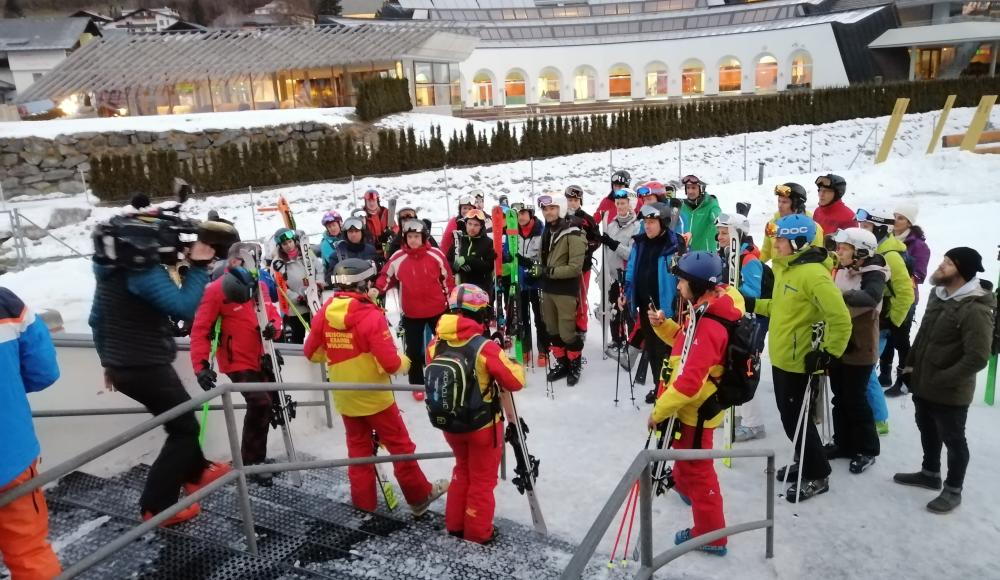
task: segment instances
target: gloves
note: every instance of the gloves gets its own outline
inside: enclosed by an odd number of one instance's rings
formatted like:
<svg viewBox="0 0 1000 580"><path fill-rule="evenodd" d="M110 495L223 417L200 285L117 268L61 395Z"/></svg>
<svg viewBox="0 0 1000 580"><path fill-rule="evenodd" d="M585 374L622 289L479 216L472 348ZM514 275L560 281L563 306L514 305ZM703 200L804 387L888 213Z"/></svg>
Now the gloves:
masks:
<svg viewBox="0 0 1000 580"><path fill-rule="evenodd" d="M266 340L275 340L278 336L278 332L273 323L269 321L261 332L261 336Z"/></svg>
<svg viewBox="0 0 1000 580"><path fill-rule="evenodd" d="M296 299L297 303L303 305L307 304L307 296L304 294L300 294Z"/></svg>
<svg viewBox="0 0 1000 580"><path fill-rule="evenodd" d="M209 391L216 387L215 382L218 379L217 374L211 367L208 362L209 361L201 361L202 369L197 372L196 375L199 386L205 391Z"/></svg>
<svg viewBox="0 0 1000 580"><path fill-rule="evenodd" d="M370 287L367 292L368 297L374 302L378 300L380 294L378 289L374 287Z"/></svg>
<svg viewBox="0 0 1000 580"><path fill-rule="evenodd" d="M741 202L737 202L736 207L737 214L747 217L749 213L751 207L751 203Z"/></svg>
<svg viewBox="0 0 1000 580"><path fill-rule="evenodd" d="M679 198L670 198L668 201L669 206L672 208L678 209L682 207L683 203L683 200Z"/></svg>
<svg viewBox="0 0 1000 580"><path fill-rule="evenodd" d="M613 239L609 234L605 232L601 235L601 240L610 250L615 251L619 247L619 242Z"/></svg>
<svg viewBox="0 0 1000 580"><path fill-rule="evenodd" d="M832 355L823 349L818 349L820 350L810 351L805 356L805 365L807 374L812 374L827 370L833 359Z"/></svg>
<svg viewBox="0 0 1000 580"><path fill-rule="evenodd" d="M833 238L833 234L824 234L823 245L828 252L832 253L836 252L837 248L837 242L835 242Z"/></svg>
<svg viewBox="0 0 1000 580"><path fill-rule="evenodd" d="M534 265L534 260L525 256L518 254L516 257L519 266L526 269L530 270Z"/></svg>
<svg viewBox="0 0 1000 580"><path fill-rule="evenodd" d="M460 272L471 272L473 267L467 264L463 264L462 266L458 268L459 273Z"/></svg>
<svg viewBox="0 0 1000 580"><path fill-rule="evenodd" d="M461 269L464 264L465 266L466 260L467 259L463 256L459 256L455 258L454 263L454 268L457 269Z"/></svg>
<svg viewBox="0 0 1000 580"><path fill-rule="evenodd" d="M292 342L293 336L293 331L292 324L284 324L282 331L282 335L283 337L282 342L288 343Z"/></svg>
<svg viewBox="0 0 1000 580"><path fill-rule="evenodd" d="M539 264L533 264L531 268L529 273L532 277L540 280L546 277L546 269Z"/></svg>

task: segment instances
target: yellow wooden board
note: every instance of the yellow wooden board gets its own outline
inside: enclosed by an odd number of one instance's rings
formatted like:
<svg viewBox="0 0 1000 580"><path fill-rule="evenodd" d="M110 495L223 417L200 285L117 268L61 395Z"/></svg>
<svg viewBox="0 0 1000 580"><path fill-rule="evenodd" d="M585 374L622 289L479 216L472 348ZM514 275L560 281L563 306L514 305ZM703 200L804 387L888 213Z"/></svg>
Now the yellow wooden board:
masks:
<svg viewBox="0 0 1000 580"><path fill-rule="evenodd" d="M973 151L978 143L980 136L984 129L989 118L992 109L997 99L997 95L987 95L983 96L959 149L967 151Z"/></svg>
<svg viewBox="0 0 1000 580"><path fill-rule="evenodd" d="M907 108L910 100L909 98L897 98L892 114L882 142L875 159L876 164L883 163L887 159L900 124Z"/></svg>
<svg viewBox="0 0 1000 580"><path fill-rule="evenodd" d="M949 95L942 110L926 152L928 154L932 154L936 149L938 141L941 137L949 115L954 103L956 99L956 95Z"/></svg>

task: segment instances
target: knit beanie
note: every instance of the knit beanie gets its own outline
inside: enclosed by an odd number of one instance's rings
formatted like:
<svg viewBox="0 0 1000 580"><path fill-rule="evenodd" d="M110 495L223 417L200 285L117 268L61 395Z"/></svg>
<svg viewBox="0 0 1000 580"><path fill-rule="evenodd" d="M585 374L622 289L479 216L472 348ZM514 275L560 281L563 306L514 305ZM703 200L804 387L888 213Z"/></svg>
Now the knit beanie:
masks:
<svg viewBox="0 0 1000 580"><path fill-rule="evenodd" d="M944 255L951 260L964 280L969 281L976 277L976 272L984 272L981 255L974 249L967 247L958 247L948 250Z"/></svg>
<svg viewBox="0 0 1000 580"><path fill-rule="evenodd" d="M894 211L894 213L906 218L910 223L912 225L916 224L919 211L918 205L910 202L904 202L897 205Z"/></svg>

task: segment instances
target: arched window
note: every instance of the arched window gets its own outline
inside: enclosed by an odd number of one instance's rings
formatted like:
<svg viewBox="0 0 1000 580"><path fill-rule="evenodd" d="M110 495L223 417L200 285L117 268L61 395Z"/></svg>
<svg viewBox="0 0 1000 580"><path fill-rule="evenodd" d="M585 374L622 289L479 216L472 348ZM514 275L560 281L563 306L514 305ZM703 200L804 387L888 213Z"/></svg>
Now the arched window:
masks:
<svg viewBox="0 0 1000 580"><path fill-rule="evenodd" d="M486 71L478 71L473 79L474 107L492 107L494 103L492 75Z"/></svg>
<svg viewBox="0 0 1000 580"><path fill-rule="evenodd" d="M574 101L587 101L594 100L596 96L596 72L591 66L582 66L577 68L574 74Z"/></svg>
<svg viewBox="0 0 1000 580"><path fill-rule="evenodd" d="M622 99L630 99L632 95L631 84L631 70L627 65L619 64L612 67L609 72L608 82L609 92L609 97L613 99L617 98Z"/></svg>
<svg viewBox="0 0 1000 580"><path fill-rule="evenodd" d="M505 78L505 106L526 105L525 75L521 71L515 70L508 72Z"/></svg>
<svg viewBox="0 0 1000 580"><path fill-rule="evenodd" d="M557 69L549 67L542 70L538 78L538 102L541 104L556 104L560 102L560 96L561 76Z"/></svg>
<svg viewBox="0 0 1000 580"><path fill-rule="evenodd" d="M792 55L788 88L810 88L812 81L812 59L809 53L805 51L798 51Z"/></svg>
<svg viewBox="0 0 1000 580"><path fill-rule="evenodd" d="M666 97L668 93L668 78L666 65L660 62L652 62L646 66L646 97Z"/></svg>
<svg viewBox="0 0 1000 580"><path fill-rule="evenodd" d="M741 65L739 60L733 57L726 57L720 61L718 70L719 90L720 93L740 93L742 85L742 78Z"/></svg>
<svg viewBox="0 0 1000 580"><path fill-rule="evenodd" d="M704 93L704 66L701 61L694 59L689 59L682 64L682 94L686 96L697 96Z"/></svg>
<svg viewBox="0 0 1000 580"><path fill-rule="evenodd" d="M755 76L755 92L771 92L776 90L777 86L777 81L778 67L776 58L770 55L763 55L756 61Z"/></svg>

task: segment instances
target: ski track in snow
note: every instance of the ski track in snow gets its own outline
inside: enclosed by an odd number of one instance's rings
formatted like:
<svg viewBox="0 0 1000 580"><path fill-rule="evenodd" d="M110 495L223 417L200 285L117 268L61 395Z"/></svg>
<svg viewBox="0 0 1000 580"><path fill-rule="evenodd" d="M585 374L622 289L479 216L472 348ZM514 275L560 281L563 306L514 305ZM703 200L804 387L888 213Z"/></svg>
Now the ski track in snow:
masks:
<svg viewBox="0 0 1000 580"><path fill-rule="evenodd" d="M1000 567L993 556L1000 533L1000 506L992 500L1000 468L1000 449L994 441L997 409L982 404L983 373L966 428L972 457L960 509L947 516L932 515L923 507L936 493L893 484L892 473L920 469L921 450L910 399L889 399L891 434L881 438L882 452L877 463L862 475L849 475L846 460L834 460L830 492L798 506L776 497L775 559L765 560L763 530L731 537L729 555L723 559L697 553L681 557L656 575L660 578L734 577L760 579L899 577L923 578L1000 577ZM986 279L996 281L997 216L1000 210L994 184L1000 168L1000 157L946 151L923 157L933 117L929 114L907 116L889 162L873 168L870 151L862 154L852 171L846 169L876 120L854 120L816 128L814 147L825 153L808 174L808 127L787 127L771 133L749 135L751 175L757 158L770 157L765 185L742 181L742 136L684 142L684 171L702 175L727 212L739 201L752 201L751 226L758 233L774 210L773 184L792 179L805 185L814 201L813 177L821 172L834 171L848 178L847 204L855 208L869 203L890 206L905 198L920 203L920 223L928 234L932 271L950 246L969 245L983 253ZM637 410L630 401L626 375L622 372L618 407L613 404L617 367L613 360L601 360L600 325L592 317L582 381L575 389L557 382L555 401L546 398L543 370L528 370L528 387L517 396L519 411L529 425L528 446L541 461L538 493L550 531L577 543L584 535L628 465L644 444L649 407L641 402L647 388L636 387ZM71 259L5 275L2 281L36 308L59 308L70 331L84 332L94 284L87 259ZM728 524L764 518L764 459L736 459L731 470L717 463ZM601 193L609 171L607 153L581 155L535 162L536 192L574 182ZM447 218L441 171L396 178L361 180L358 189L373 185L389 195L402 192L399 206L415 205L423 216L439 221ZM530 163L521 162L447 172L454 192L480 187L493 195L510 192L512 199L528 194ZM284 190L301 224L313 224L330 207L347 209L351 185L315 185ZM673 177L677 169L676 144L614 152L615 167L628 167L635 177ZM672 493L654 500L654 548L657 553L672 546L673 533L692 524L690 510ZM404 394L397 398L419 452L448 449L440 433L429 425L423 406ZM199 216L213 208L236 222L247 238L252 230L251 207L247 195L195 201L186 209ZM296 442L301 451L326 458L347 456L339 421L333 429L302 432ZM739 446L776 449L778 467L788 462L792 447L782 432L774 403L764 405L768 438ZM509 482L498 482L496 514L531 526L527 502ZM91 226L115 211L104 207L83 223L60 228L56 233L75 247L87 250ZM26 214L42 224L53 206L85 204L77 197L27 203ZM449 477L451 461L423 462L429 479ZM972 110L953 110L947 133L964 129ZM765 354L763 379L757 395L773 402L769 362ZM256 221L259 233L269 233L280 225L274 214L261 214ZM605 537L595 557L608 558L620 514ZM390 299L389 321L394 325L400 319ZM49 247L50 240L29 248L33 255ZM258 205L272 202L276 192L255 199ZM271 437L272 450L279 455L280 437ZM600 293L597 283L590 289L591 305ZM617 568L605 575L620 578L625 570ZM597 197L591 197L585 207L593 210ZM925 284L919 289L925 300L930 287Z"/></svg>

